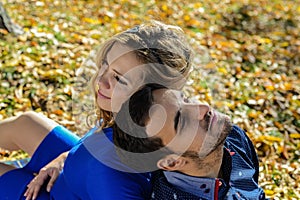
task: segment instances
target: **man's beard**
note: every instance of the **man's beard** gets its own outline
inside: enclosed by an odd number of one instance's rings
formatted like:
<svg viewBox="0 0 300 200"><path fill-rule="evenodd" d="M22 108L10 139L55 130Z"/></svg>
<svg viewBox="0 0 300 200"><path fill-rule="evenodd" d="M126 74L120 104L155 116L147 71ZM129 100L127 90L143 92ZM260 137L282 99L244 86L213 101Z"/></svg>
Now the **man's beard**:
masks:
<svg viewBox="0 0 300 200"><path fill-rule="evenodd" d="M230 133L232 129L232 124L229 120L225 120L224 123L223 129L221 130L222 132L220 135L220 136L215 144L208 153L205 157L201 158L200 159L199 152L193 151L187 151L181 155L184 157L186 157L192 159L197 165L200 169L202 169L210 167L210 164L212 167L215 163L210 162L209 164L206 159L206 158L216 151L222 150L224 149L219 147L223 146L225 141L227 137ZM217 155L221 155L223 154L219 154Z"/></svg>

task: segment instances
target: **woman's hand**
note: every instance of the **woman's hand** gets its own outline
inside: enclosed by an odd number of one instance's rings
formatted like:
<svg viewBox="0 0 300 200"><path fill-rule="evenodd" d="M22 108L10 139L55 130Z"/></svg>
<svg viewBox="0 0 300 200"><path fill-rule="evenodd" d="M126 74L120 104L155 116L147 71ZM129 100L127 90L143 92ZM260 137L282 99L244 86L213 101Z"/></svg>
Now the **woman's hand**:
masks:
<svg viewBox="0 0 300 200"><path fill-rule="evenodd" d="M27 185L27 189L24 195L27 199L25 200L36 199L40 190L40 189L46 181L50 178L46 188L46 189L49 193L54 183L58 177L63 168L64 164L64 162L68 154L68 152L64 152L66 153L63 153L55 159L42 168L32 181Z"/></svg>

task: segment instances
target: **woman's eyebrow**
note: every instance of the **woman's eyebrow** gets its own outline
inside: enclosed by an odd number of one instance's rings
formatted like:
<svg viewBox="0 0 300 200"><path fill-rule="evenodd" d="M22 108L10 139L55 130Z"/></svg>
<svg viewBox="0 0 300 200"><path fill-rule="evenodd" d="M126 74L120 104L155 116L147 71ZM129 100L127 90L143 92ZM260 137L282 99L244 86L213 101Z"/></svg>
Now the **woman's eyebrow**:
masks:
<svg viewBox="0 0 300 200"><path fill-rule="evenodd" d="M115 69L113 69L114 72L121 76L125 76L124 75Z"/></svg>
<svg viewBox="0 0 300 200"><path fill-rule="evenodd" d="M128 78L127 78L121 73L115 69L113 69L114 72L120 76L120 78L124 80L125 81L130 82Z"/></svg>

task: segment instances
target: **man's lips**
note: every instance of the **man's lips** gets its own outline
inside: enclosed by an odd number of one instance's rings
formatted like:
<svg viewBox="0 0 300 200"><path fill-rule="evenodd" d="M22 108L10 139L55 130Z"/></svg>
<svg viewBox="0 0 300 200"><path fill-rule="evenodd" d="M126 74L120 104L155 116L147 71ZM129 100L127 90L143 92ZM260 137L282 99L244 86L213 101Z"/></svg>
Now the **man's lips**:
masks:
<svg viewBox="0 0 300 200"><path fill-rule="evenodd" d="M100 90L98 90L98 97L105 99L112 99L107 96L103 94L102 94Z"/></svg>

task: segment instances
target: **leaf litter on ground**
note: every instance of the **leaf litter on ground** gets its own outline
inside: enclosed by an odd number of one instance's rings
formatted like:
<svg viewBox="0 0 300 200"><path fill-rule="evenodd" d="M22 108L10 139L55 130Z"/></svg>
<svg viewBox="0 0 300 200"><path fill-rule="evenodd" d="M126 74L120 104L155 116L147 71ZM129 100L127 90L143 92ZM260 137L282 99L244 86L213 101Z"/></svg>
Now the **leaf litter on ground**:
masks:
<svg viewBox="0 0 300 200"><path fill-rule="evenodd" d="M300 193L300 75L300 26L300 2L288 0L268 1L264 0L244 1L231 0L225 1L193 1L183 2L179 0L166 1L144 0L140 1L130 0L123 0L118 3L114 1L67 1L45 0L36 1L14 0L4 0L3 4L14 22L22 26L25 34L15 36L3 30L0 31L1 60L0 65L0 120L31 110L43 113L81 136L87 128L85 121L93 122L93 118L85 119L92 111L91 101L82 87L93 72L91 53L103 41L114 34L131 27L145 20L156 19L182 27L187 34L196 53L194 69L184 89L186 94L208 103L231 116L233 121L245 130L256 147L260 162L260 171L259 182L270 199L300 199ZM21 151L11 152L0 149L0 160L22 159L29 156ZM83 99L85 108L77 108L74 93L79 91L79 98ZM77 77L82 69L87 76ZM84 116L81 109L85 110Z"/></svg>

